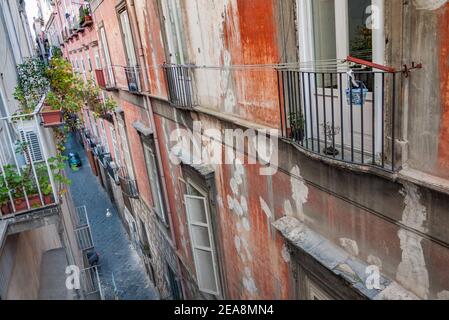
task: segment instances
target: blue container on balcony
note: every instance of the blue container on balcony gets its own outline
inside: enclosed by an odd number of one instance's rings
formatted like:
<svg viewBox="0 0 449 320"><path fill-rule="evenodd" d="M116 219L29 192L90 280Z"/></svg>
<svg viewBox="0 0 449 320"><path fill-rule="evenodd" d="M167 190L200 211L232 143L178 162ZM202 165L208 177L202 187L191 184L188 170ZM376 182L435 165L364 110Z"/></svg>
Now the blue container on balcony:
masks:
<svg viewBox="0 0 449 320"><path fill-rule="evenodd" d="M358 87L352 88L352 105L355 106L361 106L363 100L363 104L365 104L367 97L368 90L365 85L362 81L354 81L357 83ZM351 90L350 88L346 89L347 104L350 105L351 103Z"/></svg>

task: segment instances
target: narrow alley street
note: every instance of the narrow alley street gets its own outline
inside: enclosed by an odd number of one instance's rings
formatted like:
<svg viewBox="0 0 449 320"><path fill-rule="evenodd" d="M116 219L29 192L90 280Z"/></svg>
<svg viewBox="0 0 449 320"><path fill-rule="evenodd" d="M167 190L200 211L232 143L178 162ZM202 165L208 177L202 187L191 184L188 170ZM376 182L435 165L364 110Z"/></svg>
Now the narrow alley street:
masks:
<svg viewBox="0 0 449 320"><path fill-rule="evenodd" d="M70 190L76 206L86 206L92 232L95 247L100 257L99 264L100 279L104 295L106 300L118 298L120 300L153 300L158 298L158 294L146 273L145 268L137 252L131 243L119 217L117 210L95 176L93 175L86 155L83 149L74 136L69 136L67 144L67 152L75 152L79 154L83 165L77 172L67 168L67 174L72 183ZM107 208L113 213L111 217L106 216Z"/></svg>

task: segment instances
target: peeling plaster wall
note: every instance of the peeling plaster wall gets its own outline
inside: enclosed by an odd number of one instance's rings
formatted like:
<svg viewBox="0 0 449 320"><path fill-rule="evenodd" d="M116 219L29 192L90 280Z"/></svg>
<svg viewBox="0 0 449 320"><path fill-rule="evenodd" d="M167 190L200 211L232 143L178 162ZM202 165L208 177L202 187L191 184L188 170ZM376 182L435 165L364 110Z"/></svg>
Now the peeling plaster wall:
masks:
<svg viewBox="0 0 449 320"><path fill-rule="evenodd" d="M449 249L433 239L448 243L449 239L445 230L449 222L447 215L448 197L412 184L390 182L382 178L364 174L358 174L331 166L309 158L301 154L293 147L280 142L280 170L272 177L259 176L259 166L236 162L231 165L216 165L215 180L217 191L217 213L214 218L219 226L219 233L214 235L220 244L226 288L226 297L234 299L249 298L293 298L292 266L298 262L292 260L283 240L271 227L271 223L284 216L290 216L304 222L306 226L324 236L342 249L350 256L380 268L382 273L421 298L436 298L449 289L449 276L446 271L449 260ZM235 128L232 124L201 114L180 112L160 103L156 107L156 120L168 188L170 206L173 213L177 246L185 267L184 272L194 278L195 271L191 251L182 195L185 191L179 179L183 176L180 168L167 160L170 149L169 136L174 128L192 128L192 120L199 120L204 124L203 130L214 128L221 131L225 128ZM195 291L195 284L193 279L187 286Z"/></svg>
<svg viewBox="0 0 449 320"><path fill-rule="evenodd" d="M270 0L249 1L227 0L196 0L182 2L183 33L186 40L187 62L202 66L224 66L222 70L214 69L196 69L194 73L194 88L198 101L201 106L225 112L249 120L277 128L279 124L277 83L277 74L273 69L256 70L238 70L226 68L231 65L274 64L280 62L281 58L280 50L285 51L286 47L281 47L278 35L283 33L279 30L277 18L280 6L276 1ZM265 90L258 90L261 86Z"/></svg>
<svg viewBox="0 0 449 320"><path fill-rule="evenodd" d="M409 153L408 166L444 178L449 178L449 98L448 94L449 82L448 78L449 70L449 30L448 26L449 12L449 3L445 1L413 1L409 6L410 14L410 28L405 29L410 42L410 48L405 48L413 61L423 63L423 69L413 72L409 80L410 89L408 99L409 103L408 126L408 143Z"/></svg>
<svg viewBox="0 0 449 320"><path fill-rule="evenodd" d="M441 7L447 3L449 1L445 0L413 0L414 5L415 5L418 10L435 10Z"/></svg>

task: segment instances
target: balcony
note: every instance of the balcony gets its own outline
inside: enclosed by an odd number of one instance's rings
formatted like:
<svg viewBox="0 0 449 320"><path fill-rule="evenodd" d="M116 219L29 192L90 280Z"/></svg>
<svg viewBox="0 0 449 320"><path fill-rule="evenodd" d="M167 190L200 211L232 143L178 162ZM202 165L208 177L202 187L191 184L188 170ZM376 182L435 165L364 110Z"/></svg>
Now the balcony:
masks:
<svg viewBox="0 0 449 320"><path fill-rule="evenodd" d="M395 144L395 120L397 109L396 85L399 78L398 73L393 71L375 71L369 68L348 69L341 72L339 67L332 70L326 66L326 70L292 70L284 69L278 70L278 86L279 90L281 129L282 137L291 141L305 150L319 156L347 163L378 168L385 171L394 172L398 170L397 160L398 156Z"/></svg>
<svg viewBox="0 0 449 320"><path fill-rule="evenodd" d="M49 157L43 141L44 137L40 123L38 112L32 114L20 116L12 116L9 118L0 118L0 141L3 141L0 147L0 220L14 218L28 214L34 214L55 207L58 202L58 197L53 175L52 168L57 160Z"/></svg>
<svg viewBox="0 0 449 320"><path fill-rule="evenodd" d="M91 12L90 5L84 4L79 7L79 23L82 28L85 28L92 25L93 23L92 13Z"/></svg>
<svg viewBox="0 0 449 320"><path fill-rule="evenodd" d="M139 66L133 66L129 67L124 67L124 69L126 76L129 91L135 93L142 92L142 87L141 82L143 78L143 68Z"/></svg>
<svg viewBox="0 0 449 320"><path fill-rule="evenodd" d="M105 90L111 91L112 90L116 90L115 76L115 72L114 67L110 66L107 67L102 69L96 69L95 71L95 75L97 83L97 85L101 88Z"/></svg>
<svg viewBox="0 0 449 320"><path fill-rule="evenodd" d="M136 199L139 198L139 194L137 182L136 180L131 179L124 168L120 168L118 171L118 177L121 189L123 194L128 197Z"/></svg>
<svg viewBox="0 0 449 320"><path fill-rule="evenodd" d="M188 66L178 65L172 65L166 64L163 66L167 82L167 87L169 95L169 101L172 106L180 108L184 108L191 109L196 105L193 93L192 77L192 67Z"/></svg>

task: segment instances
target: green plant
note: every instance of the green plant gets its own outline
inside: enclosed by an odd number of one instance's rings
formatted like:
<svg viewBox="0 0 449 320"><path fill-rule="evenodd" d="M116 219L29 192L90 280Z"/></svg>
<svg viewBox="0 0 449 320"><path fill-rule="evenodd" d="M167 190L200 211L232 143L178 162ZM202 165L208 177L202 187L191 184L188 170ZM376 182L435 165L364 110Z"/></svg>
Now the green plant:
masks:
<svg viewBox="0 0 449 320"><path fill-rule="evenodd" d="M22 64L17 65L18 77L18 84L15 89L14 94L15 99L19 102L21 109L25 112L30 113L36 106L43 95L48 90L49 82L46 73L46 65L38 58L27 58Z"/></svg>
<svg viewBox="0 0 449 320"><path fill-rule="evenodd" d="M48 160L55 182L60 184L62 188L60 188L59 195L62 195L68 191L66 188L72 184L72 181L65 176L64 171L65 166L64 164L66 160L67 162L67 157L64 156L60 154L55 157L53 157Z"/></svg>
<svg viewBox="0 0 449 320"><path fill-rule="evenodd" d="M294 130L299 130L297 129L303 130L304 128L304 120L303 116L301 112L291 112L288 117L291 127Z"/></svg>
<svg viewBox="0 0 449 320"><path fill-rule="evenodd" d="M45 104L51 107L52 110L60 110L63 108L63 104L59 97L53 92L51 90L47 95L45 100Z"/></svg>

